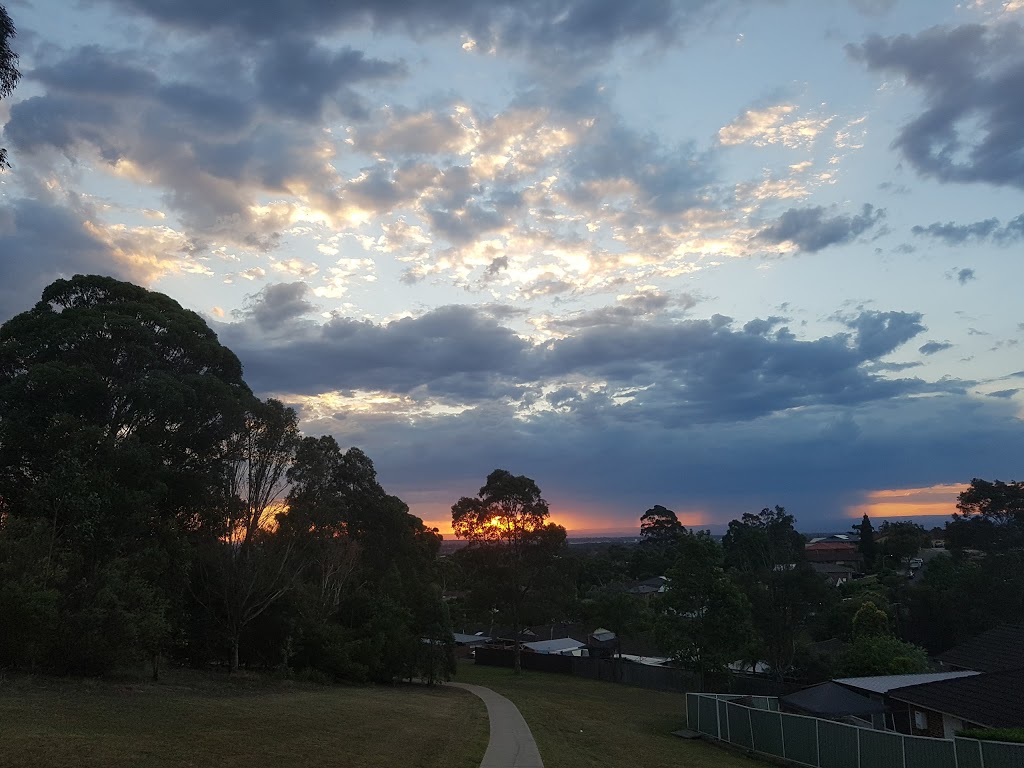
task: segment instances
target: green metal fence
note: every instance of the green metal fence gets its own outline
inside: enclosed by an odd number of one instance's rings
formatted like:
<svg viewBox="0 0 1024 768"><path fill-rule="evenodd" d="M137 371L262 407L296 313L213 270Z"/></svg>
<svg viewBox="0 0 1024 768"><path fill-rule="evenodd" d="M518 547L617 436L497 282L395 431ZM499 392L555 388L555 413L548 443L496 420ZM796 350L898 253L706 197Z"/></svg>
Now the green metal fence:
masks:
<svg viewBox="0 0 1024 768"><path fill-rule="evenodd" d="M687 714L690 729L749 750L815 768L1024 768L1024 745L959 738L952 740L912 736L850 725L812 717L778 712L778 701L769 697L741 697L734 695L688 693L687 698Z"/></svg>

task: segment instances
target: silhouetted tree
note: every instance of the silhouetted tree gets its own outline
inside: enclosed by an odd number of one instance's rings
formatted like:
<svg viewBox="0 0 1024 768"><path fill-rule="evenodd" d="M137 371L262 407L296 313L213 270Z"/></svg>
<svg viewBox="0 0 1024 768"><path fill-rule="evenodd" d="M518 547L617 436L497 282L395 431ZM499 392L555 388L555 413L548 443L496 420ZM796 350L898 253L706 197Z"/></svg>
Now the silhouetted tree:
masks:
<svg viewBox="0 0 1024 768"><path fill-rule="evenodd" d="M478 562L486 568L495 587L495 597L507 611L512 621L514 638L514 671L521 671L521 656L518 642L524 605L527 596L542 584L545 576L553 576L555 559L564 554L566 536L564 527L546 522L550 510L535 481L525 476L515 476L506 470L496 469L488 475L486 483L475 497L462 497L452 507L452 525L456 536L467 540L488 554Z"/></svg>
<svg viewBox="0 0 1024 768"><path fill-rule="evenodd" d="M859 541L858 550L863 555L865 570L869 571L873 569L876 555L876 547L874 537L874 528L868 515L864 514L861 522L853 526L854 531L859 535Z"/></svg>
<svg viewBox="0 0 1024 768"><path fill-rule="evenodd" d="M15 615L25 616L42 632L9 662L41 662L52 668L99 673L121 661L155 654L164 640L163 633L186 592L187 535L211 515L226 462L226 447L252 395L242 380L240 363L199 316L164 295L106 277L80 276L50 284L35 307L0 326L0 533L5 547L22 553L16 561L0 562L0 570L17 566L20 572L9 574L18 587L1 599Z"/></svg>
<svg viewBox="0 0 1024 768"><path fill-rule="evenodd" d="M10 96L20 79L20 72L17 67L18 61L18 54L11 49L11 42L16 35L16 29L4 6L0 6L0 98ZM5 148L0 148L0 171L10 167L7 158L7 154Z"/></svg>
<svg viewBox="0 0 1024 768"><path fill-rule="evenodd" d="M725 669L729 663L740 658L749 642L751 633L750 606L745 596L724 571L722 547L706 532L687 532L681 536L677 546L676 564L668 573L668 587L660 606L662 610L656 624L656 630L660 643L680 665L697 673L702 690L706 673Z"/></svg>
<svg viewBox="0 0 1024 768"><path fill-rule="evenodd" d="M954 528L953 544L958 547L964 544L984 551L1003 550L1024 546L1024 482L1003 482L998 480L990 481L974 478L967 489L959 494L957 507L959 512L947 528Z"/></svg>

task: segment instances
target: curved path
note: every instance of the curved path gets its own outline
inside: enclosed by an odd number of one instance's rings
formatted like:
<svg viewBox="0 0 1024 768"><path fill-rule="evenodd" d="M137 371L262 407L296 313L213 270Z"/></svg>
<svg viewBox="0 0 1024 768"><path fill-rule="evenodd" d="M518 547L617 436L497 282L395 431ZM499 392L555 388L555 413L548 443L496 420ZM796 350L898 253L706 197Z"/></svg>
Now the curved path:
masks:
<svg viewBox="0 0 1024 768"><path fill-rule="evenodd" d="M490 723L489 743L481 764L481 768L544 768L534 739L529 728L518 709L511 701L488 688L470 684L450 683L448 684L469 691L483 700L486 705Z"/></svg>

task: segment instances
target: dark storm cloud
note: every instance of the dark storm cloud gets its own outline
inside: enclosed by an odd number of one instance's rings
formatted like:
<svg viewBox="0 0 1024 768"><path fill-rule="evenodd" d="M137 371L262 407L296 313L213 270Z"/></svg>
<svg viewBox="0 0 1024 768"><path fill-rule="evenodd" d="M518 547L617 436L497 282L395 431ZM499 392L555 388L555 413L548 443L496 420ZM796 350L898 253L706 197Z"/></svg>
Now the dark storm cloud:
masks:
<svg viewBox="0 0 1024 768"><path fill-rule="evenodd" d="M196 32L218 31L265 41L288 35L308 36L336 34L339 30L366 27L404 32L416 36L436 33L465 32L479 40L482 48L525 49L547 55L552 52L575 57L583 51L605 57L609 46L635 39L671 40L685 22L693 22L719 3L714 0L695 0L684 3L667 0L647 0L636 5L608 0L364 0L305 0L299 4L290 0L176 0L111 0L114 4L143 13L161 22Z"/></svg>
<svg viewBox="0 0 1024 768"><path fill-rule="evenodd" d="M228 325L220 332L226 343L244 355L247 375L255 387L268 391L310 394L335 389L370 389L405 393L422 386L445 396L477 398L508 389L501 381L521 364L529 345L489 315L470 307L452 306L436 309L416 318L405 318L385 325L339 317L279 346L267 345L262 336L245 325Z"/></svg>
<svg viewBox="0 0 1024 768"><path fill-rule="evenodd" d="M243 360L251 384L259 391L308 395L331 390L382 390L453 402L469 402L506 397L517 400L553 382L586 380L605 382L606 391L593 393L579 406L595 415L614 412L617 418L687 424L754 418L796 407L867 402L936 389L916 379L883 379L866 368L923 330L919 314L867 312L845 321L852 331L801 342L784 326L768 334L761 324L735 329L730 318L717 315L709 319L636 321L609 312L599 318L591 315L572 337L534 344L524 339L485 310L454 305L385 325L339 317L321 326L310 326L285 343L269 341L257 322L224 325L220 336ZM645 388L624 405L613 401L619 389Z"/></svg>
<svg viewBox="0 0 1024 768"><path fill-rule="evenodd" d="M914 235L933 237L953 246L965 244L970 241L982 241L990 239L999 244L1008 244L1024 238L1024 213L1001 227L998 218L992 218L967 224L944 223L936 222L927 226L915 225L911 230Z"/></svg>
<svg viewBox="0 0 1024 768"><path fill-rule="evenodd" d="M950 343L933 341L930 341L918 348L919 352L926 355L932 355L945 350L952 348L954 345Z"/></svg>
<svg viewBox="0 0 1024 768"><path fill-rule="evenodd" d="M816 252L831 245L849 242L875 225L885 216L885 209L875 209L871 204L865 204L860 214L854 216L846 215L828 216L829 209L820 206L801 209L789 209L774 223L759 232L758 237L767 242L775 244L791 241L803 251Z"/></svg>
<svg viewBox="0 0 1024 768"><path fill-rule="evenodd" d="M861 45L847 45L848 54L875 70L901 74L909 85L924 91L926 110L901 128L894 145L919 173L946 182L980 182L1024 188L1024 136L1019 127L1024 120L1024 101L1019 96L1024 89L1024 29L1014 22L996 26L970 25L931 28L914 36L905 34L893 37L871 36Z"/></svg>
<svg viewBox="0 0 1024 768"><path fill-rule="evenodd" d="M144 276L139 269L116 258L109 247L87 229L79 212L55 202L31 199L6 200L0 211L0 257L3 265L0 283L0 323L29 308L38 300L44 287L59 277L70 277L78 273L101 273L127 279L141 280Z"/></svg>
<svg viewBox="0 0 1024 768"><path fill-rule="evenodd" d="M514 407L487 403L454 417L442 416L414 422L381 414L353 414L304 424L311 433L333 432L344 445L358 444L373 458L388 489L399 494L430 489L452 494L446 505L476 486L496 466L532 476L541 486L556 518L561 511L586 512L594 527L611 526L636 528L642 511L657 502L681 511L702 510L719 532L729 519L777 502L797 516L800 529L845 528L845 506L862 502L865 489L920 487L968 481L971 473L963 467L985 466L993 476L1012 474L1024 427L1005 398L976 399L960 393L856 405L796 409L761 420L686 427L618 419L613 411L606 412L595 425L594 416L572 407L586 398L568 388L551 393L549 403L571 406L522 420Z"/></svg>

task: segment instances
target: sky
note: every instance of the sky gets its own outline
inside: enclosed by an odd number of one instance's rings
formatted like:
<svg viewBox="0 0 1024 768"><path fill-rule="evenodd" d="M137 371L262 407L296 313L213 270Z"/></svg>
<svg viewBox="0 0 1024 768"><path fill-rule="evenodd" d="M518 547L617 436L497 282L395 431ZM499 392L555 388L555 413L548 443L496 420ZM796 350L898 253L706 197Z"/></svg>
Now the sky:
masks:
<svg viewBox="0 0 1024 768"><path fill-rule="evenodd" d="M0 122L13 169L0 176L0 321L29 308L52 280L78 273L109 274L167 294L201 314L242 361L252 390L295 406L307 435L331 434L373 458L382 484L430 524L450 531L450 507L499 467L537 480L556 520L575 533L630 533L655 503L674 509L685 524L720 531L730 519L780 503L805 531L844 530L858 517L948 516L971 478L1019 479L1024 432L1024 306L1024 2L1020 0L761 0L348 0L7 0L24 77L13 96L0 102Z"/></svg>

